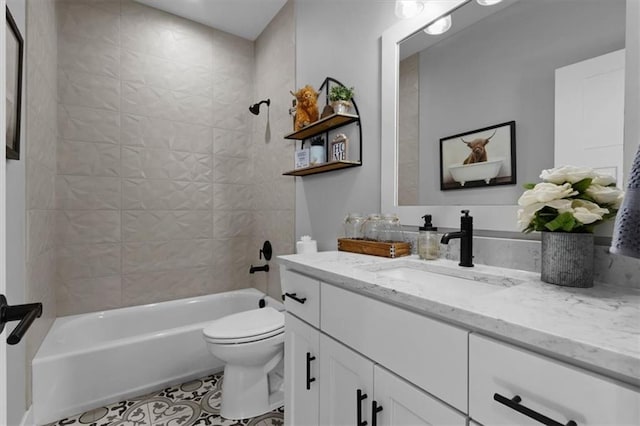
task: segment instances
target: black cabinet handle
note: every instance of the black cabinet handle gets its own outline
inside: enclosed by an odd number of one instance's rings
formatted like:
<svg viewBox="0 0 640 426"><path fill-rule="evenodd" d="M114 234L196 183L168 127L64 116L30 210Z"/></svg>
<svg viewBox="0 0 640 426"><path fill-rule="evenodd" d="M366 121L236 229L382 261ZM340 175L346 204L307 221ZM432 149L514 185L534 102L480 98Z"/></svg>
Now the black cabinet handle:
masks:
<svg viewBox="0 0 640 426"><path fill-rule="evenodd" d="M374 400L372 403L372 426L377 426L377 413L378 413L383 410L383 407L378 405L377 401Z"/></svg>
<svg viewBox="0 0 640 426"><path fill-rule="evenodd" d="M297 297L297 293L285 293L285 296L301 304L303 304L305 303L307 299L305 298L299 298Z"/></svg>
<svg viewBox="0 0 640 426"><path fill-rule="evenodd" d="M356 426L367 426L367 421L362 421L362 404L361 406L362 401L366 399L368 397L367 394L363 393L361 389L357 389L356 393L357 397L357 421Z"/></svg>
<svg viewBox="0 0 640 426"><path fill-rule="evenodd" d="M315 360L317 358L314 356L312 356L310 352L306 352L306 389L310 391L311 385L311 383L315 381L316 379L311 377L311 362Z"/></svg>
<svg viewBox="0 0 640 426"><path fill-rule="evenodd" d="M515 395L511 400L497 393L495 393L493 397L494 400L518 412L547 426L578 426L575 421L571 420L564 424L556 421L521 404L522 399L519 395Z"/></svg>
<svg viewBox="0 0 640 426"><path fill-rule="evenodd" d="M0 332L2 332L6 323L13 321L20 321L18 325L10 334L7 339L7 344L14 345L20 342L24 335L36 318L40 317L42 314L42 303L35 303L10 306L7 303L6 297L4 295L0 295Z"/></svg>

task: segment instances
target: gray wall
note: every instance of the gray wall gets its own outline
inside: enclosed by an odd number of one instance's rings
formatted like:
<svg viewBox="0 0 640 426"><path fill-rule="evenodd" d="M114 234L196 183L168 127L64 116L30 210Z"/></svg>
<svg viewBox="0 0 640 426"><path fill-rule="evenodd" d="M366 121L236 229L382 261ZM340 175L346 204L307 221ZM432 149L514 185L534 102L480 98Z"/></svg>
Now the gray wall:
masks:
<svg viewBox="0 0 640 426"><path fill-rule="evenodd" d="M25 269L25 189L26 182L25 169L25 99L24 95L25 75L23 68L23 88L20 136L21 160L7 160L6 167L6 242L7 246L6 259L6 295L10 305L26 303L25 292L26 288ZM8 410L7 417L8 425L19 424L26 410L26 359L25 342L12 346L7 346L7 371L9 387L7 406ZM25 3L20 0L8 0L7 4L23 38L26 38L26 12ZM12 330L16 323L10 323L7 327L8 332Z"/></svg>
<svg viewBox="0 0 640 426"><path fill-rule="evenodd" d="M566 2L541 1L533 2L521 1L450 37L420 53L421 120L420 125L421 149L420 204L514 204L522 192L521 183L536 181L541 170L553 166L554 116L554 72L556 68L624 48L625 0ZM512 120L516 120L517 185L457 191L439 191L439 140L444 137ZM490 142L487 148L490 156L492 147Z"/></svg>
<svg viewBox="0 0 640 426"><path fill-rule="evenodd" d="M355 86L356 91L355 98L360 111L363 139L362 167L300 178L296 178L296 236L307 234L318 240L318 250L335 250L337 237L341 230L341 224L347 212L353 211L365 213L376 212L380 209L380 46L382 32L397 21L394 14L394 3L390 1L376 2L365 0L343 1L331 0L327 1L296 1L296 76L297 88L309 83L317 88L328 75L349 86ZM287 159L289 165L293 160Z"/></svg>

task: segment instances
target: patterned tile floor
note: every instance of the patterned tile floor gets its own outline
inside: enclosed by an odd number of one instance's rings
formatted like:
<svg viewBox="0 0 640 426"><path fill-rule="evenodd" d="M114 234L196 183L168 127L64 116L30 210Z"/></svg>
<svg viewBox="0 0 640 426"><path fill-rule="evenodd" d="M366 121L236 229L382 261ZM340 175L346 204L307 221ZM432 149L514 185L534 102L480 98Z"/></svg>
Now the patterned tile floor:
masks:
<svg viewBox="0 0 640 426"><path fill-rule="evenodd" d="M223 376L219 374L209 376L143 396L119 402L108 406L97 408L81 414L51 423L47 426L87 425L94 426L243 426L283 426L284 408L283 407L258 417L240 421L226 419L220 416L221 388Z"/></svg>

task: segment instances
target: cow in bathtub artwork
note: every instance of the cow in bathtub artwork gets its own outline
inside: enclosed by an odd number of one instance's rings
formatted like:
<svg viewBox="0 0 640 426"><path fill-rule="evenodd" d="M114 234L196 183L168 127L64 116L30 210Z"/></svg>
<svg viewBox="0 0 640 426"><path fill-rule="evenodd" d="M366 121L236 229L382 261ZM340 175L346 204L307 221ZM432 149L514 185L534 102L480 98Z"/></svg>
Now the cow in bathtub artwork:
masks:
<svg viewBox="0 0 640 426"><path fill-rule="evenodd" d="M463 189L512 184L516 184L515 137L515 120L475 130L466 132L440 139L440 183L441 190Z"/></svg>

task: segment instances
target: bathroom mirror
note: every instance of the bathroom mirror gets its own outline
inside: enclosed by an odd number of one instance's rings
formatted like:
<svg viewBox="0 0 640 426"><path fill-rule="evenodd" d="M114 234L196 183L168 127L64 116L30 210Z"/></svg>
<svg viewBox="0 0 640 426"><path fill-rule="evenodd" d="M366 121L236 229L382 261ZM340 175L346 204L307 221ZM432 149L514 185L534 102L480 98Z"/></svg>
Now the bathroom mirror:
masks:
<svg viewBox="0 0 640 426"><path fill-rule="evenodd" d="M418 224L418 218L427 212L433 214L437 225L457 228L460 208L470 208L479 229L517 231L516 204L524 182L537 182L540 170L554 166L554 75L557 68L624 48L625 0L603 0L593 1L505 0L496 6L484 7L472 1L426 3L434 11L409 21L401 21L382 35L382 211L396 211L404 224ZM448 191L440 191L440 139L512 120L516 123L517 184ZM421 29L447 13L452 13L453 28L441 36L429 36Z"/></svg>

